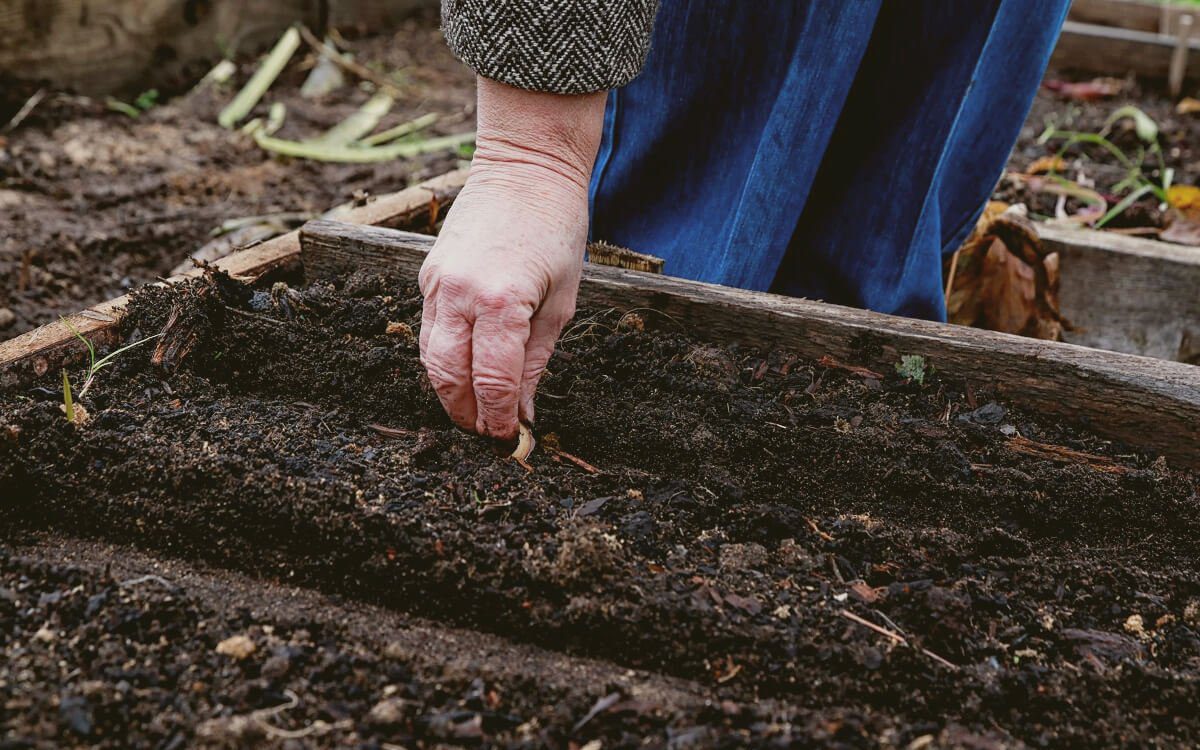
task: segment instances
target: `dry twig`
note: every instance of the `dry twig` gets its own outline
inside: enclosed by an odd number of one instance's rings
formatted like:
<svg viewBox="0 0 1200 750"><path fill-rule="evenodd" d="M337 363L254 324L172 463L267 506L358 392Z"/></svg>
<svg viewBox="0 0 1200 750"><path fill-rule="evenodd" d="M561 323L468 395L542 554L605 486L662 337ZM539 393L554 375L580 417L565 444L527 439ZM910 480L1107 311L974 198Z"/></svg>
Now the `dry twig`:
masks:
<svg viewBox="0 0 1200 750"><path fill-rule="evenodd" d="M1059 463L1082 463L1104 473L1119 474L1127 473L1129 469L1108 457L1076 450L1063 446L1037 442L1020 436L1013 436L1006 444L1008 448L1018 453Z"/></svg>
<svg viewBox="0 0 1200 750"><path fill-rule="evenodd" d="M830 355L823 355L818 361L818 365L826 368L843 370L862 377L871 378L879 380L883 379L884 375L862 366L851 365L844 363Z"/></svg>
<svg viewBox="0 0 1200 750"><path fill-rule="evenodd" d="M304 41L316 51L327 56L336 64L351 73L378 86L382 90L399 98L401 93L397 85L387 78L352 60L336 49L322 41L305 26L299 24L298 29Z"/></svg>
<svg viewBox="0 0 1200 750"><path fill-rule="evenodd" d="M557 458L566 460L572 463L591 474L598 474L603 473L600 469L586 461L574 455L553 446L545 445L544 449L553 456Z"/></svg>
<svg viewBox="0 0 1200 750"><path fill-rule="evenodd" d="M402 439L412 437L416 435L415 431L389 427L376 423L368 424L369 428L381 436L396 439Z"/></svg>
<svg viewBox="0 0 1200 750"><path fill-rule="evenodd" d="M0 129L0 133L12 132L33 110L42 100L46 94L46 90L40 87L23 105L2 129Z"/></svg>
<svg viewBox="0 0 1200 750"><path fill-rule="evenodd" d="M897 644L916 648L925 655L940 664L952 670L957 670L959 667L941 656L923 647L915 647L907 638L900 634L871 622L847 610L841 610L839 614L843 617L852 621L892 640Z"/></svg>

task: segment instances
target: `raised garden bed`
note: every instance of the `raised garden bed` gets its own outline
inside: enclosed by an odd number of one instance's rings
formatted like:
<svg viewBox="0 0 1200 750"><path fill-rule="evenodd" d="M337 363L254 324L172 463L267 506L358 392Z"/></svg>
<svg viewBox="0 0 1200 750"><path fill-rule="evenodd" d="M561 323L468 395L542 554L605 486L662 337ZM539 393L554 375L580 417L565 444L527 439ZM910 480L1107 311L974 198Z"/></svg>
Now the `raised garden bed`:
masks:
<svg viewBox="0 0 1200 750"><path fill-rule="evenodd" d="M1060 310L1070 325L1063 335L1066 342L1191 363L1200 362L1200 302L1194 291L1200 283L1200 247L1159 240L1178 218L1160 196L1166 186L1191 186L1200 172L1200 114L1189 114L1149 85L1130 80L1076 80L1051 71L1045 88L1039 93L994 198L1027 207L1047 251L1058 253ZM1153 121L1156 132L1151 144L1137 135L1131 107ZM1106 202L1102 209L1089 204L1078 196L1089 194ZM1072 228L1071 224L1100 224L1101 230ZM1084 86L1084 92L1062 90L1062 86ZM1103 93L1090 100L1086 87ZM1113 148L1101 146L1100 136ZM1136 170L1136 184L1129 179Z"/></svg>
<svg viewBox="0 0 1200 750"><path fill-rule="evenodd" d="M309 743L480 741L444 734L461 724L499 745L660 745L962 746L1189 744L1200 738L1192 712L1200 675L1200 580L1196 572L1200 520L1197 475L1122 443L1114 443L997 395L991 378L962 376L972 354L1016 400L1070 372L1057 397L1066 409L1098 398L1114 412L1129 408L1128 392L1178 398L1176 420L1197 392L1185 366L1162 363L1120 383L1120 367L1149 361L1046 343L1022 354L1002 348L1020 339L765 297L752 315L741 293L611 270L589 272L581 311L551 363L539 400L539 447L528 471L485 442L452 429L424 381L412 336L421 307L410 274L338 273L335 262L372 253L396 270L419 259L422 237L317 225L257 269L302 258L313 283L252 289L220 276L139 292L120 321L104 324L112 345L163 331L168 319L187 320L196 340L170 373L149 364L151 346L117 357L81 402L91 421L65 422L58 370L13 378L0 396L0 529L5 540L49 532L66 538L25 557L63 559L93 540L251 575L265 615L234 620L210 592L163 599L152 584L132 598L96 565L68 574L61 567L5 558L1 611L7 687L34 668L41 695L2 720L13 736L50 743L112 738L136 724L139 744L191 741L204 723L291 704L289 689L305 707L266 718L298 732L319 719L339 728L304 738ZM458 670L435 670L462 657L449 638L381 660L370 647L398 626L388 619L319 632L269 611L295 585L429 619L434 634L449 626L540 646L543 660L525 666L481 656L482 698ZM574 669L584 657L604 676L640 668L645 684L676 686L673 698L638 701L629 682L546 680L542 664ZM126 644L147 656L131 676L77 644L105 643L95 623L133 622ZM369 714L397 683L408 701L395 724L379 726ZM240 634L255 642L254 656L215 652L216 644ZM133 692L131 714L107 710L123 679ZM265 662L295 640L297 670ZM178 719L162 719L163 686L175 686ZM926 354L901 375L894 367L897 354ZM177 623L166 646L156 638L155 621ZM341 678L312 672L315 658ZM218 690L182 692L197 680ZM107 592L90 617L86 603ZM1194 450L1194 435L1174 440Z"/></svg>

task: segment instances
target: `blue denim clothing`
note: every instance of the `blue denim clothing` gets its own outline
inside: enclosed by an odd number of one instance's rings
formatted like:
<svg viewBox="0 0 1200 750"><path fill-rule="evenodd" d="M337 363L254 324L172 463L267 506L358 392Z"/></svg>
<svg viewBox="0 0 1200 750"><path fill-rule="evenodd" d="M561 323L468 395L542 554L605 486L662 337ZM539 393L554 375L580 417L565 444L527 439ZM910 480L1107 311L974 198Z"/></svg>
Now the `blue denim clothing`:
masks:
<svg viewBox="0 0 1200 750"><path fill-rule="evenodd" d="M914 317L945 319L941 272L942 257L964 239L1000 175L1028 111L1064 19L1070 0L779 0L662 0L647 67L630 85L610 93L602 143L592 183L592 236L665 258L667 274L750 289L773 291Z"/></svg>

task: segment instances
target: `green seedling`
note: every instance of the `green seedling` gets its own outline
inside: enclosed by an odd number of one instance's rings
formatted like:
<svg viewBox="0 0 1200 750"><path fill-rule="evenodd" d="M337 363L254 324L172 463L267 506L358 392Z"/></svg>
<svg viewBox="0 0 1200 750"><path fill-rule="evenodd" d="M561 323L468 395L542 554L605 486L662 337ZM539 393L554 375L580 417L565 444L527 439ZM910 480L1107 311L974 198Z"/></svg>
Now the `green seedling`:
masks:
<svg viewBox="0 0 1200 750"><path fill-rule="evenodd" d="M932 374L932 367L928 365L924 357L917 355L903 355L900 360L895 366L896 372L909 381L917 383L919 385L923 385L927 374Z"/></svg>
<svg viewBox="0 0 1200 750"><path fill-rule="evenodd" d="M110 96L105 99L106 106L109 110L121 113L128 117L136 119L140 116L141 111L134 106Z"/></svg>
<svg viewBox="0 0 1200 750"><path fill-rule="evenodd" d="M63 368L62 373L64 409L67 421L74 424L76 415L69 378L65 369Z"/></svg>
<svg viewBox="0 0 1200 750"><path fill-rule="evenodd" d="M160 337L161 333L153 335L127 345L97 360L94 344L85 337L65 318L61 318L62 322L68 327L75 336L83 342L87 349L89 356L89 365L83 384L78 393L77 398L83 398L92 385L99 370L111 364L116 357L129 350ZM64 370L64 406L69 404L70 390L69 381Z"/></svg>
<svg viewBox="0 0 1200 750"><path fill-rule="evenodd" d="M105 103L107 108L135 119L139 117L141 113L150 109L158 103L159 93L157 89L150 89L143 92L130 104L110 96L106 98Z"/></svg>
<svg viewBox="0 0 1200 750"><path fill-rule="evenodd" d="M134 101L134 106L141 111L147 111L158 104L159 94L158 90L152 88L141 93Z"/></svg>
<svg viewBox="0 0 1200 750"><path fill-rule="evenodd" d="M1173 181L1174 170L1166 167L1161 146L1158 141L1159 126L1150 116L1136 107L1129 105L1116 109L1109 117L1100 131L1095 133L1065 130L1060 130L1050 123L1037 142L1044 144L1054 140L1065 139L1057 155L1060 160L1071 147L1080 144L1097 146L1110 153L1126 171L1125 177L1113 186L1113 192L1125 195L1117 204L1103 214L1093 225L1097 228L1102 228L1143 197L1151 193L1162 202L1167 202L1167 193ZM1143 143L1132 156L1118 146L1108 137L1113 127L1122 120L1131 120L1138 138ZM1142 170L1146 156L1153 156L1157 160L1159 179L1153 180ZM1062 179L1052 172L1051 178Z"/></svg>

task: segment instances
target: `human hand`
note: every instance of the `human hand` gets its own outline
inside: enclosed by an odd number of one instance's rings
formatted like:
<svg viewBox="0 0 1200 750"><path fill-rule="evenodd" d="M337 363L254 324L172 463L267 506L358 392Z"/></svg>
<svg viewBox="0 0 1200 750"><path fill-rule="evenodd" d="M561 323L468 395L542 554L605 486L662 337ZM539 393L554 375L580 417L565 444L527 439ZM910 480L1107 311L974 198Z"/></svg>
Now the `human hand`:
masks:
<svg viewBox="0 0 1200 750"><path fill-rule="evenodd" d="M568 97L525 92L481 78L477 148L468 181L452 207L436 243L421 269L418 282L425 297L420 338L421 358L441 402L457 426L495 438L509 441L518 435L518 421L533 423L534 393L560 333L574 311L588 229L588 181L598 145L604 94Z"/></svg>

